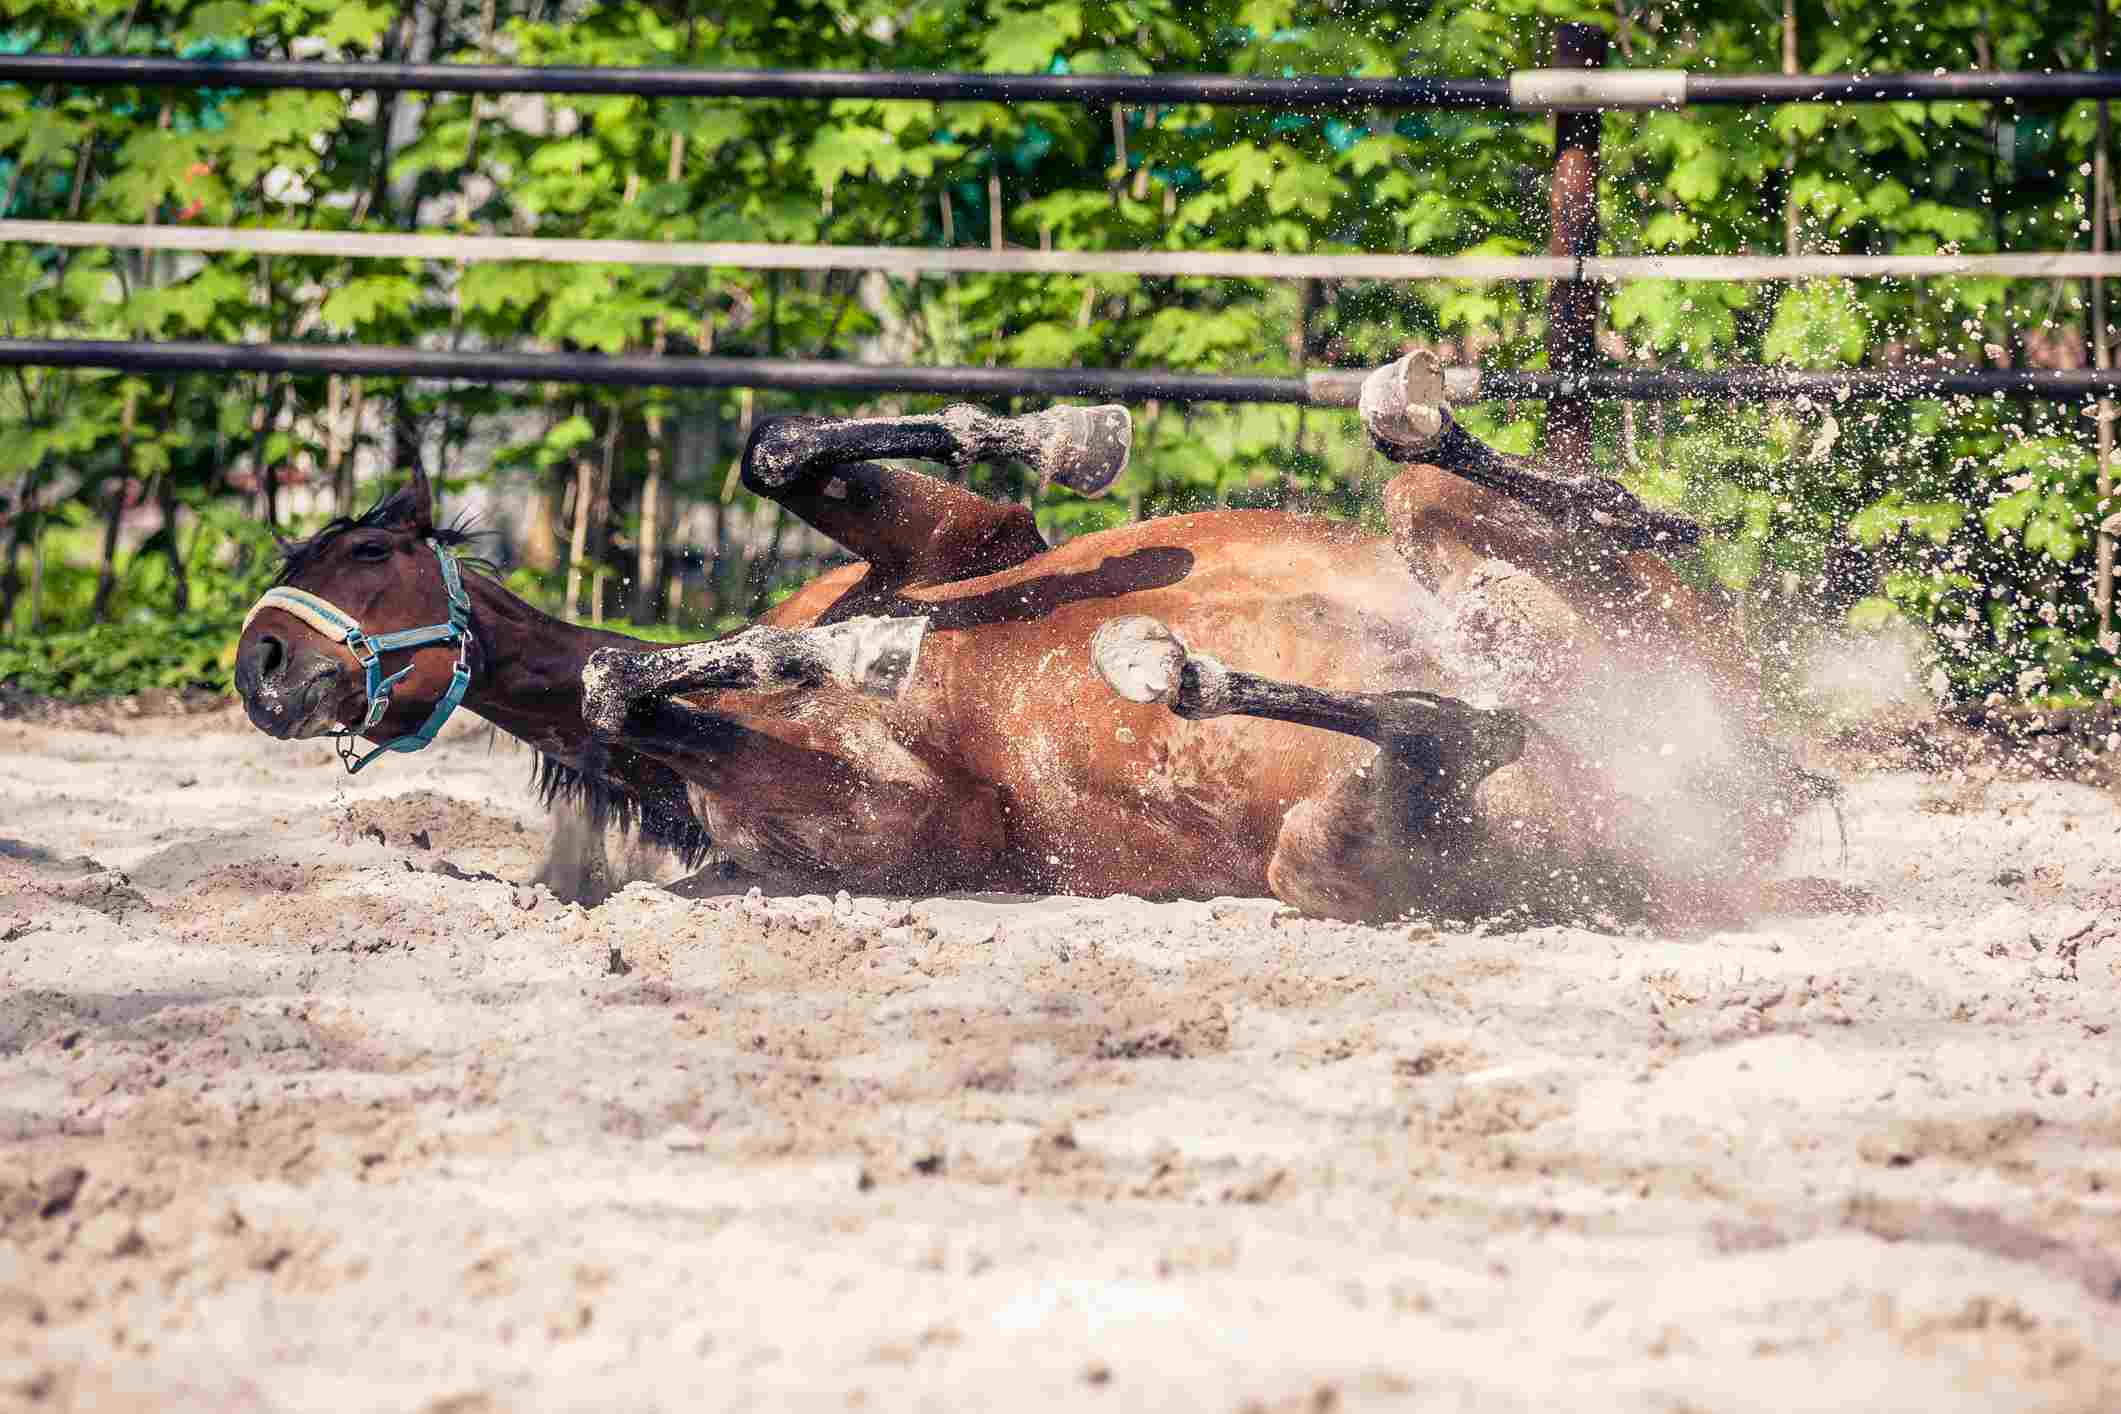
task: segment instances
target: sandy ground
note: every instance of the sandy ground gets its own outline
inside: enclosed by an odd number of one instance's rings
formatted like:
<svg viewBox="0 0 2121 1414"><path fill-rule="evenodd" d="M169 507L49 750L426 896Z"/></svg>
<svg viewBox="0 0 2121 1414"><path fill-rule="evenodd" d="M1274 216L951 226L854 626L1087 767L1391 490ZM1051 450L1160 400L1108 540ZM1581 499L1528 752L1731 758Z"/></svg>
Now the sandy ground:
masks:
<svg viewBox="0 0 2121 1414"><path fill-rule="evenodd" d="M277 745L225 715L128 721L115 731L0 724L0 1404L85 1409L1201 1408L2113 1410L2121 1405L2121 824L2115 797L2080 785L1874 774L1851 781L1847 861L1822 817L1787 866L1872 891L1878 907L1698 936L1307 922L1268 901L689 898L644 881L590 912L528 886L551 831L526 790L527 757L470 730L347 782L319 744Z"/></svg>

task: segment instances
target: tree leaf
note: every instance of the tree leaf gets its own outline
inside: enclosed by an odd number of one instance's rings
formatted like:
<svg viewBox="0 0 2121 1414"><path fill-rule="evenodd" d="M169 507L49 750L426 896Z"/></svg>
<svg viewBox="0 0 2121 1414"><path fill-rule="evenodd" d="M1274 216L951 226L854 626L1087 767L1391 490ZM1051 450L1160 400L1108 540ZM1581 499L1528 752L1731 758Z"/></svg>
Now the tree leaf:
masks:
<svg viewBox="0 0 2121 1414"><path fill-rule="evenodd" d="M420 285L409 276L371 274L355 276L337 287L320 305L317 317L321 326L340 333L350 333L383 317L403 318L414 309L421 297Z"/></svg>
<svg viewBox="0 0 2121 1414"><path fill-rule="evenodd" d="M1080 5L1070 3L1049 5L1037 10L1008 13L995 22L980 42L981 68L989 72L1035 72L1045 69L1062 48L1082 33L1083 17Z"/></svg>
<svg viewBox="0 0 2121 1414"><path fill-rule="evenodd" d="M1821 361L1859 362L1870 342L1869 324L1860 304L1844 282L1814 281L1793 287L1782 296L1761 348L1766 360L1813 367Z"/></svg>
<svg viewBox="0 0 2121 1414"><path fill-rule="evenodd" d="M1691 205L1710 202L1721 192L1725 162L1721 153L1705 151L1676 165L1671 172L1670 185L1675 196Z"/></svg>
<svg viewBox="0 0 2121 1414"><path fill-rule="evenodd" d="M1210 155L1199 164L1204 177L1224 183L1231 204L1244 202L1253 192L1267 188L1275 180L1276 158L1272 154L1249 142L1239 142Z"/></svg>

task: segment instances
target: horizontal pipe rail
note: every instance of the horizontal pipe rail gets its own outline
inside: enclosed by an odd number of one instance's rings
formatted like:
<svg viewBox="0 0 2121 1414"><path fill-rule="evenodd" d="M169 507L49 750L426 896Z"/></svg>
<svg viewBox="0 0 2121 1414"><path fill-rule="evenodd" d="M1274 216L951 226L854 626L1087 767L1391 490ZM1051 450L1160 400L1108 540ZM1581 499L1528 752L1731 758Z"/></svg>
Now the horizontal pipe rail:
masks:
<svg viewBox="0 0 2121 1414"><path fill-rule="evenodd" d="M1366 370L1315 370L1300 376L1209 375L1162 370L1022 368L928 368L811 360L429 350L399 347L324 344L0 339L0 366L95 368L133 373L246 372L500 382L548 382L606 386L773 389L857 393L893 392L968 397L1091 397L1133 401L1288 403L1316 406L1353 406ZM1446 385L1453 402L1536 397L1575 393L1620 400L1852 398L1868 400L1972 396L2067 401L2121 394L2121 370L1957 370L1929 365L1881 370L1813 371L1742 369L1710 372L1602 369L1570 379L1540 371L1447 370Z"/></svg>
<svg viewBox="0 0 2121 1414"><path fill-rule="evenodd" d="M1693 74L1678 70L1530 70L1499 78L1164 75L1064 75L583 67L209 59L33 54L0 56L0 81L63 85L555 94L768 99L910 99L946 102L1197 103L1302 110L1396 109L1609 110L1805 102L2076 100L2121 97L2121 71L1785 75Z"/></svg>
<svg viewBox="0 0 2121 1414"><path fill-rule="evenodd" d="M482 382L554 382L605 386L781 389L834 392L895 392L982 397L1021 395L1185 401L1307 402L1303 378L1207 375L1153 370L938 368L874 365L840 361L563 353L472 352L361 345L0 339L0 366L103 368L131 372L249 372L401 377Z"/></svg>
<svg viewBox="0 0 2121 1414"><path fill-rule="evenodd" d="M1127 275L1161 278L1502 281L1555 279L1764 281L1812 278L1888 279L1993 276L2016 279L2121 277L2121 253L2051 252L2006 254L1807 256L1718 256L1512 257L1187 251L1077 251L619 240L175 226L0 219L0 242L64 247L458 262L524 262L712 268L875 271L909 277L928 274Z"/></svg>
<svg viewBox="0 0 2121 1414"><path fill-rule="evenodd" d="M1713 371L1605 369L1592 372L1572 381L1590 395L1617 401L1671 401L1691 399L1782 400L1804 397L1831 402L1977 397L2064 402L2108 396L2121 387L2121 370L1962 369L1928 364L1881 369L1827 371L1750 368ZM1455 385L1451 386L1453 400L1543 397L1560 390L1565 380L1549 373L1476 371L1462 396Z"/></svg>
<svg viewBox="0 0 2121 1414"><path fill-rule="evenodd" d="M2121 96L2121 71L2006 71L1875 75L1687 74L1685 102L1695 105L1767 105L1797 102L2002 101L2021 99L2074 102Z"/></svg>

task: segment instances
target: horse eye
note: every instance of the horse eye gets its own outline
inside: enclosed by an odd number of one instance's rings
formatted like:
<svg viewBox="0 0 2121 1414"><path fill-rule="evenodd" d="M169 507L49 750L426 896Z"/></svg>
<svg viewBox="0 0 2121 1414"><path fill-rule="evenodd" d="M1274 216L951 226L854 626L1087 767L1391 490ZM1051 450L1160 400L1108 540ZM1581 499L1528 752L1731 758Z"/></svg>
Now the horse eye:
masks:
<svg viewBox="0 0 2121 1414"><path fill-rule="evenodd" d="M351 548L352 557L358 561L369 562L380 562L388 559L392 551L385 542L359 542Z"/></svg>

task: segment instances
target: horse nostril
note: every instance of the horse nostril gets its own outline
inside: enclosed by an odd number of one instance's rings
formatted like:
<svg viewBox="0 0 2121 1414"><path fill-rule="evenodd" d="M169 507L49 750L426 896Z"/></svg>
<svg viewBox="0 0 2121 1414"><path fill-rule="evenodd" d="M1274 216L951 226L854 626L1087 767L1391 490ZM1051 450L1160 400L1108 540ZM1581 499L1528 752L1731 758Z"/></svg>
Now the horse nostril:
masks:
<svg viewBox="0 0 2121 1414"><path fill-rule="evenodd" d="M283 664L286 656L284 644L274 636L268 634L260 636L253 657L254 664L260 680L267 680L274 676Z"/></svg>

